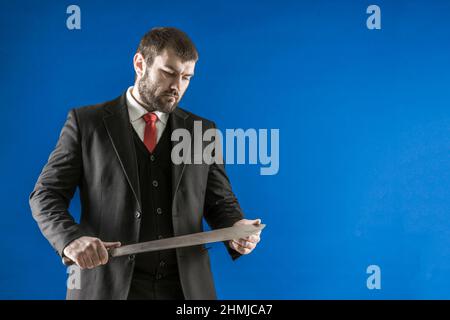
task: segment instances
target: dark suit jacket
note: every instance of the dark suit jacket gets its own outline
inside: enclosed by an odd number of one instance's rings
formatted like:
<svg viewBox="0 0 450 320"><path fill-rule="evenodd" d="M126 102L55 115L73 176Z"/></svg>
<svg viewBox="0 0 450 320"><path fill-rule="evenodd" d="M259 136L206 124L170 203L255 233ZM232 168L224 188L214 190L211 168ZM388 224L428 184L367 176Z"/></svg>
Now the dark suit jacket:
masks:
<svg viewBox="0 0 450 320"><path fill-rule="evenodd" d="M119 241L124 245L138 242L140 225L140 219L135 218L135 213L141 210L137 163L127 109L125 94L113 101L71 110L56 145L40 175L29 199L32 213L42 232L60 256L70 242L82 236L93 236L105 241ZM222 164L172 164L172 217L175 236L189 234L203 231L202 216L213 229L231 226L243 216ZM81 289L68 290L66 299L127 299L134 262L126 256L111 259L107 265L81 271ZM186 299L216 299L208 252L204 245L176 249L181 283ZM214 123L177 107L170 117L172 129L185 128L192 133L195 119L202 122L203 131L215 127ZM78 185L80 190L81 208L81 223L76 223L68 211L69 204ZM241 255L224 243L233 260ZM203 141L203 149L209 143Z"/></svg>

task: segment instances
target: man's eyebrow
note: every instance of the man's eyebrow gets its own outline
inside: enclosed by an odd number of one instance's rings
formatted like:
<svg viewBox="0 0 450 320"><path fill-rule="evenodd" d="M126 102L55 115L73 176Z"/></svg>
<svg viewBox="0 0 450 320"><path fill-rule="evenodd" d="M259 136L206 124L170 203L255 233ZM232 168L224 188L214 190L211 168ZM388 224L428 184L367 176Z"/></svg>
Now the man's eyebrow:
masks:
<svg viewBox="0 0 450 320"><path fill-rule="evenodd" d="M164 65L164 68L170 69L171 71L179 73L179 72L176 68L169 65ZM187 76L192 76L195 74L191 73L193 74L184 74Z"/></svg>

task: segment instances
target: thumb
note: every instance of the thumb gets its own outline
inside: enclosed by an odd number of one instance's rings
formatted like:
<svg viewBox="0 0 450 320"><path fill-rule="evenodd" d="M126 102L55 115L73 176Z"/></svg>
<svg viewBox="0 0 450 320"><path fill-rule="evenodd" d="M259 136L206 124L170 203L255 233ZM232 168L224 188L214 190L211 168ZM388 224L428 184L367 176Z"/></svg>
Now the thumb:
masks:
<svg viewBox="0 0 450 320"><path fill-rule="evenodd" d="M121 243L119 242L103 242L103 243L105 247L105 248L109 249L112 248L116 248L121 246Z"/></svg>

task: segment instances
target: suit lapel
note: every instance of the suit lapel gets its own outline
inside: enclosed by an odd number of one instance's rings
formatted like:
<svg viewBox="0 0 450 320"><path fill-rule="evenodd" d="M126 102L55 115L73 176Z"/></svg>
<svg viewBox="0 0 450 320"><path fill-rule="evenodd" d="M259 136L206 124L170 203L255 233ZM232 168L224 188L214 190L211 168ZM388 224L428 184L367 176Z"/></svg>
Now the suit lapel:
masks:
<svg viewBox="0 0 450 320"><path fill-rule="evenodd" d="M186 129L190 132L192 138L192 129L187 123L188 114L181 109L177 107L171 114L170 118L171 130L173 131L177 129ZM174 201L175 195L179 187L180 183L185 167L184 161L180 164L174 164L172 160L172 165L172 204ZM179 141L171 141L172 145L172 149Z"/></svg>
<svg viewBox="0 0 450 320"><path fill-rule="evenodd" d="M137 159L130 129L131 124L130 123L126 102L125 93L121 97L105 107L107 112L109 113L103 120L110 139L113 145L115 151L128 182L139 205L140 211L142 206L141 206Z"/></svg>

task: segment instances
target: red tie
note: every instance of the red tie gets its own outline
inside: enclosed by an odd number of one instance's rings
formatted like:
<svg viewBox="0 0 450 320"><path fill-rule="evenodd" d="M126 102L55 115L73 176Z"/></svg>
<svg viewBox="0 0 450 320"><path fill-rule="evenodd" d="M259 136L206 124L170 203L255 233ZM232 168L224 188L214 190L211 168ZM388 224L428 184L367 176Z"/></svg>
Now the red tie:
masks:
<svg viewBox="0 0 450 320"><path fill-rule="evenodd" d="M149 152L152 153L157 143L157 133L156 122L158 119L157 115L154 113L148 113L144 115L143 114L143 118L146 123L144 134L144 143L146 146Z"/></svg>

